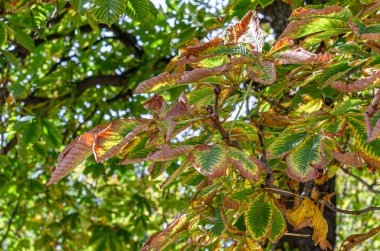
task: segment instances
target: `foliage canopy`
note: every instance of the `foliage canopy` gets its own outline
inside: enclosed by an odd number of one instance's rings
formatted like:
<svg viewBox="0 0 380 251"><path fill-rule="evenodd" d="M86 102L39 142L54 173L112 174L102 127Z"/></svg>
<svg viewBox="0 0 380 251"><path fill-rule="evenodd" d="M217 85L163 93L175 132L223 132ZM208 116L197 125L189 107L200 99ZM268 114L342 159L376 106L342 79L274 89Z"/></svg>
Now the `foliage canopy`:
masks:
<svg viewBox="0 0 380 251"><path fill-rule="evenodd" d="M45 226L34 248L54 249L58 246L68 250L86 246L82 238L98 249L121 250L126 248L147 250L180 247L190 251L196 248L243 250L260 250L274 246L283 238L299 229L312 228L311 240L322 249L333 248L327 239L330 223L324 217L325 210L345 214L367 215L372 221L380 209L378 197L373 197L369 207L363 209L359 203L349 210L342 209L335 204L335 194L318 190L320 186L346 173L370 193L380 193L366 180L375 180L380 170L380 113L378 106L380 99L380 46L379 3L368 1L342 3L335 1L325 5L304 6L296 1L289 1L294 9L289 23L277 40L270 42L265 40L269 30L261 25L258 12L252 10L242 16L243 1L236 1L215 9L212 14L223 18L211 17L210 13L188 14L189 10L199 10L208 3L187 3L182 6L167 2L167 13L148 1L80 0L41 4L32 2L2 3L3 10L7 12L0 24L2 50L3 88L2 177L5 183L2 187L6 195L2 200L7 203L17 202L7 223L3 223L6 239L15 216L20 210L26 215L29 206L35 218L18 219L19 229ZM341 247L348 250L380 232L375 222L361 235L348 237ZM83 167L74 174L81 182L69 180L47 188L72 172L78 165ZM252 8L263 8L274 1L249 1ZM16 246L29 249L30 241L26 236ZM46 177L56 158L59 162L47 183ZM141 246L147 237L146 229L162 230L153 235ZM85 161L86 170L82 162L93 154L95 161ZM67 143L72 136L72 142L60 150L62 142ZM36 201L24 201L28 195L34 196ZM172 53L172 47L179 48L175 57ZM233 16L241 17L240 21L232 21ZM80 229L89 229L90 235Z"/></svg>

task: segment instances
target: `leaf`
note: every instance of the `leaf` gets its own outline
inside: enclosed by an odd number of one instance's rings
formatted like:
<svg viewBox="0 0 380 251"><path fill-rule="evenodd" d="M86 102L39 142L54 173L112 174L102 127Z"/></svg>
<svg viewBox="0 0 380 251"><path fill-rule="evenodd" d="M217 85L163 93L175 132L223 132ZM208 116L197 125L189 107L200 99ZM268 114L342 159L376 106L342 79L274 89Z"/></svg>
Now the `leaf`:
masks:
<svg viewBox="0 0 380 251"><path fill-rule="evenodd" d="M262 168L259 160L254 159L244 152L235 148L229 147L228 150L228 162L235 168L239 171L241 175L251 181L256 181L260 179L260 169Z"/></svg>
<svg viewBox="0 0 380 251"><path fill-rule="evenodd" d="M166 72L144 81L139 84L134 91L135 94L148 93L157 92L173 88L178 86L180 85L176 83L181 79L181 74L170 74Z"/></svg>
<svg viewBox="0 0 380 251"><path fill-rule="evenodd" d="M355 234L348 237L344 240L339 250L343 251L347 251L351 250L355 247L360 244L379 233L380 231L380 226L379 226L372 229L366 233L362 234Z"/></svg>
<svg viewBox="0 0 380 251"><path fill-rule="evenodd" d="M294 45L294 39L291 37L284 37L280 39L271 47L271 48L267 55L272 55L272 54L284 49L284 48L293 47Z"/></svg>
<svg viewBox="0 0 380 251"><path fill-rule="evenodd" d="M176 118L183 117L190 114L190 110L189 103L184 93L182 92L180 96L168 110L165 115L165 119L174 119Z"/></svg>
<svg viewBox="0 0 380 251"><path fill-rule="evenodd" d="M297 47L297 48L285 51L279 54L279 56L276 56L276 60L278 64L312 64L310 65L318 64L322 64L327 62L331 60L332 59L332 55L328 52L323 54L324 53L315 54L306 50L301 47Z"/></svg>
<svg viewBox="0 0 380 251"><path fill-rule="evenodd" d="M373 25L368 25L368 26L363 23L357 18L354 18L348 21L349 25L352 30L357 37L362 40L380 40L380 25L377 24Z"/></svg>
<svg viewBox="0 0 380 251"><path fill-rule="evenodd" d="M366 89L370 86L372 85L380 82L380 70L375 72L372 76L357 80L352 84L346 84L342 81L335 81L335 82L331 84L331 87L339 91L347 93L361 91Z"/></svg>
<svg viewBox="0 0 380 251"><path fill-rule="evenodd" d="M309 198L305 198L301 203L300 205L286 211L286 217L289 223L293 226L294 226L294 230L297 230L307 226L311 226L312 221L314 214L315 205L314 204Z"/></svg>
<svg viewBox="0 0 380 251"><path fill-rule="evenodd" d="M233 126L231 130L231 137L239 141L258 141L257 131L257 127L256 127L250 123L245 122L240 120L235 120L237 121L228 121L224 123L222 123L223 127L228 131L232 124L233 124Z"/></svg>
<svg viewBox="0 0 380 251"><path fill-rule="evenodd" d="M137 20L140 21L147 19L151 14L150 9L150 5L149 0L127 0L126 5L127 9L127 13L128 12L132 14L131 16L132 18Z"/></svg>
<svg viewBox="0 0 380 251"><path fill-rule="evenodd" d="M318 99L313 99L309 101L305 104L301 104L296 110L296 112L301 114L304 113L308 114L313 113L320 110L322 107L323 103L322 99L316 98Z"/></svg>
<svg viewBox="0 0 380 251"><path fill-rule="evenodd" d="M168 144L164 144L156 147L161 150L159 150L153 153L147 157L147 160L158 161L165 161L175 159L186 153L188 153L194 150L195 146L193 145L188 145L180 146L175 148L171 148Z"/></svg>
<svg viewBox="0 0 380 251"><path fill-rule="evenodd" d="M5 25L3 22L0 22L0 46L6 43L8 36Z"/></svg>
<svg viewBox="0 0 380 251"><path fill-rule="evenodd" d="M317 33L330 30L336 30L340 29L342 33L346 32L348 27L347 20L351 15L350 11L346 9L339 6L330 6L320 9L311 9L301 8L294 10L291 17L292 19L284 31L279 38L280 39L285 37L290 36L294 38L298 38Z"/></svg>
<svg viewBox="0 0 380 251"><path fill-rule="evenodd" d="M321 135L308 135L305 140L290 152L286 159L287 164L287 168L286 173L290 178L295 179L301 182L305 182L312 179L316 178L318 176L318 172L314 166L317 165L323 161L321 154Z"/></svg>
<svg viewBox="0 0 380 251"><path fill-rule="evenodd" d="M287 228L285 220L283 215L279 208L277 207L272 199L271 207L273 212L273 220L271 228L269 237L268 237L271 242L276 242L287 232Z"/></svg>
<svg viewBox="0 0 380 251"><path fill-rule="evenodd" d="M239 23L235 25L235 30L238 26L238 29L236 37L238 43L244 43L249 44L254 51L261 53L264 45L264 34L262 28L261 30L258 14L256 11L249 11L243 18L240 23Z"/></svg>
<svg viewBox="0 0 380 251"><path fill-rule="evenodd" d="M193 152L188 155L187 160L192 163L194 168L202 174L207 176L214 177L219 177L224 175L226 171L226 167L227 153L226 148L218 144L211 146L205 145L197 147Z"/></svg>
<svg viewBox="0 0 380 251"><path fill-rule="evenodd" d="M20 62L18 58L11 53L7 51L2 51L2 52L6 58L8 62L10 62L16 69L20 69Z"/></svg>
<svg viewBox="0 0 380 251"><path fill-rule="evenodd" d="M364 104L365 103L361 100L357 99L349 99L347 100L342 102L336 105L332 111L329 113L332 115L343 115L347 113L349 111L354 109L359 106Z"/></svg>
<svg viewBox="0 0 380 251"><path fill-rule="evenodd" d="M330 244L327 240L328 226L327 222L324 218L321 212L315 204L314 207L314 214L312 222L313 232L312 238L315 244L315 245L319 245L323 250L329 249L333 249L332 248Z"/></svg>
<svg viewBox="0 0 380 251"><path fill-rule="evenodd" d="M211 50L217 48L221 45L223 44L222 39L218 38L214 38L214 39L208 42L202 44L198 44L191 46L186 47L184 50L176 63L178 65L182 64L180 60L184 58L188 59L192 57L194 58L198 58L205 55L210 53Z"/></svg>
<svg viewBox="0 0 380 251"><path fill-rule="evenodd" d="M261 123L265 126L273 128L274 127L285 127L293 125L298 125L306 123L304 118L300 116L286 115L279 115L272 112L274 111L269 111L267 112L262 112L260 113Z"/></svg>
<svg viewBox="0 0 380 251"><path fill-rule="evenodd" d="M119 17L123 14L124 10L124 1L114 0L94 0L89 10L97 21L107 24L109 26L111 26L114 22L118 21Z"/></svg>
<svg viewBox="0 0 380 251"><path fill-rule="evenodd" d="M335 159L342 163L342 164L347 165L353 167L363 167L364 165L363 159L362 159L360 154L353 152L342 153L333 151L331 151L331 153Z"/></svg>
<svg viewBox="0 0 380 251"><path fill-rule="evenodd" d="M273 84L276 80L276 70L273 62L266 60L262 61L260 61L253 66L249 68L248 68L250 72L250 78L254 81L265 85L269 85Z"/></svg>
<svg viewBox="0 0 380 251"><path fill-rule="evenodd" d="M62 133L60 129L58 128L52 123L45 119L43 119L42 122L44 128L44 132L43 136L46 142L51 145L58 148L59 147L61 146L62 142Z"/></svg>
<svg viewBox="0 0 380 251"><path fill-rule="evenodd" d="M92 146L95 140L95 135L102 130L108 126L108 122L107 124L103 124L96 127L90 131L78 137L67 146L61 153L58 158L58 164L51 176L49 182L48 180L47 187L55 183L70 173L74 169L84 160L91 155Z"/></svg>
<svg viewBox="0 0 380 251"><path fill-rule="evenodd" d="M194 216L187 214L181 214L181 215L170 224L169 224L167 228L162 231L151 236L150 236L149 240L145 243L141 249L141 251L145 251L154 249L155 250L160 250L164 248L176 238L182 231L186 231L198 220L199 216L192 217Z"/></svg>
<svg viewBox="0 0 380 251"><path fill-rule="evenodd" d="M188 163L185 161L186 162L182 162L180 166L165 180L161 185L160 183L160 189L162 189L166 187L172 183L177 177L181 175L184 170L188 167Z"/></svg>
<svg viewBox="0 0 380 251"><path fill-rule="evenodd" d="M253 240L258 241L265 240L263 239L267 238L273 221L273 209L271 205L271 202L269 198L266 194L258 194L248 207L247 211L245 213L245 224L249 233Z"/></svg>
<svg viewBox="0 0 380 251"><path fill-rule="evenodd" d="M15 29L13 29L14 35L14 37L17 43L18 43L25 48L30 51L30 52L34 50L35 44L34 46L34 41L30 36L30 35L21 30Z"/></svg>
<svg viewBox="0 0 380 251"><path fill-rule="evenodd" d="M96 161L99 162L107 158L112 157L116 154L133 139L133 138L146 129L146 125L145 125L143 120L129 119L124 119L111 122L107 127L96 135L93 148L94 156Z"/></svg>
<svg viewBox="0 0 380 251"><path fill-rule="evenodd" d="M269 147L267 151L269 152L271 156L276 157L281 157L285 155L296 147L306 138L307 134L307 133L302 130L297 130L299 131L289 128L287 128L279 135Z"/></svg>
<svg viewBox="0 0 380 251"><path fill-rule="evenodd" d="M26 125L23 129L21 133L22 137L21 136L21 141L24 145L31 144L35 143L40 137L41 133L41 126L39 121L41 120L37 119L29 122L28 121Z"/></svg>
<svg viewBox="0 0 380 251"><path fill-rule="evenodd" d="M156 114L157 115L161 114L166 108L167 106L167 104L162 96L154 95L154 96L141 105L146 109Z"/></svg>
<svg viewBox="0 0 380 251"><path fill-rule="evenodd" d="M345 116L350 128L353 132L353 135L355 139L355 145L358 149L362 156L365 161L370 165L378 166L380 163L380 139L376 139L369 143L365 142L367 137L366 130L364 123L364 119L363 116Z"/></svg>

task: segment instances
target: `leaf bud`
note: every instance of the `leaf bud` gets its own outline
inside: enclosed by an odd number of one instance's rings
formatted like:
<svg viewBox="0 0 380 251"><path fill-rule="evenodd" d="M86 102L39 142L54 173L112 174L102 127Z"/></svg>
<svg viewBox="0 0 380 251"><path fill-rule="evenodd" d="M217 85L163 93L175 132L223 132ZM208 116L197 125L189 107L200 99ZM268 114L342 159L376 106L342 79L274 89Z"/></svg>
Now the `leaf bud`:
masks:
<svg viewBox="0 0 380 251"><path fill-rule="evenodd" d="M221 92L221 90L220 86L216 85L218 86L215 86L214 91L215 95L219 96Z"/></svg>

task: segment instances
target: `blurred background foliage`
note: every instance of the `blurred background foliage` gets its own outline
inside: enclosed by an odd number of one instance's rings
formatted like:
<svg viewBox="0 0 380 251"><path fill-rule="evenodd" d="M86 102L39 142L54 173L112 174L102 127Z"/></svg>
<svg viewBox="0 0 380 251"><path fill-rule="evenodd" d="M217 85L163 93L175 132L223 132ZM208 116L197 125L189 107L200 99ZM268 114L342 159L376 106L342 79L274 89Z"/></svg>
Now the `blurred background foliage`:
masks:
<svg viewBox="0 0 380 251"><path fill-rule="evenodd" d="M117 166L116 161L109 161L104 165L88 160L70 176L49 189L45 185L55 165L59 152L76 136L103 122L125 117L141 117L148 113L141 105L149 96L132 96L133 90L140 82L164 71L167 65L183 46L193 44L195 39L207 41L221 33L227 24L240 18L250 9L257 9L264 25L268 44L280 35L286 24L292 9L308 4L341 3L345 1L251 0L165 0L158 1L140 0L39 0L35 1L17 0L0 0L0 7L0 97L1 107L0 138L0 249L12 250L135 250L141 247L150 235L160 230L182 210L187 207L195 189L191 186L182 187L181 178L162 190L158 185L164 180L166 173L155 179L147 175L146 167L141 165ZM367 192L357 181L338 171L337 178L337 203L345 208L358 209L368 204L379 204L379 198ZM339 245L349 234L366 231L374 227L379 216L374 212L357 217L337 216L337 241ZM375 237L361 246L365 250L374 250L380 246ZM174 100L185 87L170 90L166 95L166 100ZM197 176L190 173L186 178L187 185ZM375 182L377 177L369 179L362 177L370 183ZM168 171L176 169L174 163Z"/></svg>

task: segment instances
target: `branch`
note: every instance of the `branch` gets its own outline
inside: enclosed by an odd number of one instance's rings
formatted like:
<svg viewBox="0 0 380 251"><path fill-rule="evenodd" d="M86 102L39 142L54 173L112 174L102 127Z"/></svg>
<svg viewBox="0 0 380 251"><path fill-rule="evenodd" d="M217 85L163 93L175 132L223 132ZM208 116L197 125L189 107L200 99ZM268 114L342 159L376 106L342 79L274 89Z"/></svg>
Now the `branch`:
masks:
<svg viewBox="0 0 380 251"><path fill-rule="evenodd" d="M341 170L348 175L352 177L361 183L366 187L367 187L369 191L376 194L380 194L380 190L374 190L371 185L368 184L368 183L358 176L355 175L349 171L345 168L344 167L340 167Z"/></svg>
<svg viewBox="0 0 380 251"><path fill-rule="evenodd" d="M17 202L16 206L13 211L10 218L9 218L7 226L7 229L5 233L0 242L0 246L1 248L8 235L12 224L15 216L16 216L21 200L21 198L20 196Z"/></svg>
<svg viewBox="0 0 380 251"><path fill-rule="evenodd" d="M212 120L214 126L220 133L228 145L236 148L240 150L242 150L242 149L239 144L236 140L232 141L229 136L229 135L223 127L220 121L219 116L219 96L221 92L221 88L217 85L214 89L215 97L215 111L213 114L211 106L207 106L206 108L210 115L210 119Z"/></svg>
<svg viewBox="0 0 380 251"><path fill-rule="evenodd" d="M262 162L265 168L266 174L266 183L269 187L273 187L273 173L269 166L267 162L265 145L264 144L263 137L262 132L263 134L263 127L264 126L260 125L258 127L258 136L260 145L262 149L262 158L261 162Z"/></svg>
<svg viewBox="0 0 380 251"><path fill-rule="evenodd" d="M0 154L3 155L7 154L17 143L17 138L16 136L12 138L12 139L4 148L0 149Z"/></svg>

